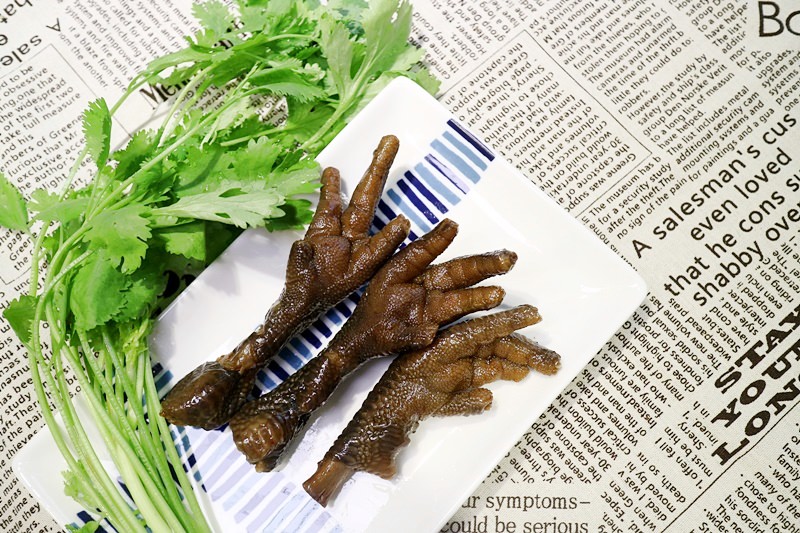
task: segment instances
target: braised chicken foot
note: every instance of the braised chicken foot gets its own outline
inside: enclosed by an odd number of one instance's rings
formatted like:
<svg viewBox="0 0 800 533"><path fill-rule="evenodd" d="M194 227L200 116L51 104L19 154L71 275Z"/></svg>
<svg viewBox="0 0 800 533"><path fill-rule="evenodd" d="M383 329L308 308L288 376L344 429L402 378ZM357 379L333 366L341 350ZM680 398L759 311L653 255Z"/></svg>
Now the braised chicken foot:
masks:
<svg viewBox="0 0 800 533"><path fill-rule="evenodd" d="M399 148L397 137L387 136L380 141L369 167L354 191L350 204L343 211L339 172L333 168L323 170L321 195L315 214L303 239L296 241L291 248L287 266L285 286L278 299L269 310L262 325L232 351L212 362L202 364L178 382L162 401L162 416L172 423L212 429L224 424L241 406L253 387L257 371L269 361L291 337L304 329L320 314L340 301L371 278L407 236L410 229L408 220L399 215L375 235L370 237L369 230L391 166Z"/></svg>
<svg viewBox="0 0 800 533"><path fill-rule="evenodd" d="M362 406L320 462L316 471L303 485L307 492L323 506L338 492L344 482L356 471L367 472L388 479L396 474L395 459L401 448L409 444L409 435L414 432L419 422L426 417L480 414L491 407L493 393L482 386L498 379L517 381L523 379L532 368L546 374L554 374L561 364L558 354L512 332L540 321L538 311L530 306L521 306L510 310L466 321L441 332L430 346L421 350L406 353L395 359L367 397Z"/></svg>
<svg viewBox="0 0 800 533"><path fill-rule="evenodd" d="M446 219L430 232L401 250L377 272L351 317L325 350L273 390L253 401L247 402L231 420L230 425L236 445L260 471L273 469L285 447L306 422L311 413L324 403L344 376L370 358L421 348L432 342L440 326L453 321L475 311L490 309L500 304L505 292L499 287L470 287L486 278L507 272L516 262L516 254L506 251L457 258L438 265L429 266L451 243L457 232L457 224Z"/></svg>

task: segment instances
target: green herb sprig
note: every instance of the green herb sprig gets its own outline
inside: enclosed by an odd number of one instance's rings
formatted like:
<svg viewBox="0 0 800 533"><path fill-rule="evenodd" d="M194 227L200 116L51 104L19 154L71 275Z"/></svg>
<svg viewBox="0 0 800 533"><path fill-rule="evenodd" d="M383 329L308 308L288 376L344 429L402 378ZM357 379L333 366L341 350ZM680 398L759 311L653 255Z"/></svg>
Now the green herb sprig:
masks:
<svg viewBox="0 0 800 533"><path fill-rule="evenodd" d="M68 468L64 475L66 493L121 531L210 531L177 452L169 428L160 415L147 341L158 312L175 296L167 281L197 274L245 228L265 227L271 230L303 227L311 218L310 202L300 197L317 190L319 171L314 158L368 100L394 76L408 76L434 93L438 84L419 63L423 52L408 44L412 10L406 0L332 1L325 6L309 0L239 0L233 10L218 0L212 0L193 7L202 28L188 40L187 48L152 61L132 82L120 100L110 108L103 98L90 103L83 116L85 144L59 193L37 189L27 199L0 172L0 226L28 234L33 241L30 292L9 303L3 314L27 349L34 388L45 419ZM147 83L181 87L158 130L139 130L120 150L111 150L112 117L128 98ZM68 387L67 373L76 376L86 408L134 502L132 508L102 464L100 445L89 436ZM265 120L260 107L266 99L281 100L287 112L281 121ZM87 186L75 186L75 177L87 157L95 171ZM46 325L49 333L49 351L41 339Z"/></svg>

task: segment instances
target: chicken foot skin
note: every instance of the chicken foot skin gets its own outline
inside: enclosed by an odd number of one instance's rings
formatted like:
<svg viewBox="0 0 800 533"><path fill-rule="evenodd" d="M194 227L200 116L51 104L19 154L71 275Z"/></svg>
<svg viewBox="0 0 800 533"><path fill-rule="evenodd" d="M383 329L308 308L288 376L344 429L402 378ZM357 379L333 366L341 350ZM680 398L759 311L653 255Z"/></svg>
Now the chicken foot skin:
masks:
<svg viewBox="0 0 800 533"><path fill-rule="evenodd" d="M409 444L409 435L414 432L419 422L428 416L478 415L491 407L493 393L482 386L498 379L520 381L533 369L546 374L553 374L559 369L560 359L557 354L513 332L541 320L537 310L530 306L520 306L507 311L463 322L440 333L432 345L424 349L404 354L395 359L367 397L362 406L320 462L316 471L303 485L307 492L323 506L338 492L342 485L356 471L368 472L390 480L396 473L395 459L401 448Z"/></svg>
<svg viewBox="0 0 800 533"><path fill-rule="evenodd" d="M271 306L261 326L229 353L212 362L204 363L181 379L163 399L161 414L171 423L211 429L221 426L239 409L254 386L256 374L280 349L290 338L307 327L314 319L365 283L391 256L410 231L410 221L399 215L377 234L370 237L369 231L377 204L399 147L399 141L393 135L382 138L374 153L372 162L354 191L350 202L345 209L342 204L339 171L328 167L322 173L322 186L319 203L304 238L293 243L288 260L285 285L277 301Z"/></svg>
<svg viewBox="0 0 800 533"><path fill-rule="evenodd" d="M507 272L516 262L516 254L505 250L481 255L467 256L430 266L431 262L447 248L457 234L457 224L446 219L430 232L403 249L381 268L371 282L353 314L326 349L273 390L253 401L246 403L230 422L234 442L258 471L273 470L285 447L305 424L309 416L326 401L343 377L370 358L421 348L432 342L440 326L475 311L494 308L501 303L505 293L501 288L492 286L470 287L486 278Z"/></svg>

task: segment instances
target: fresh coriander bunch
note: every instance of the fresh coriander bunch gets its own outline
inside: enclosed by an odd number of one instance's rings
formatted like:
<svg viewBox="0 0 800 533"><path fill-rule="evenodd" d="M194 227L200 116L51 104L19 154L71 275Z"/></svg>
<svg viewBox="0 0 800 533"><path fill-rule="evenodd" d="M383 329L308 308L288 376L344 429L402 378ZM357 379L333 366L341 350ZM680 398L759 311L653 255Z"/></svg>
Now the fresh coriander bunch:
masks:
<svg viewBox="0 0 800 533"><path fill-rule="evenodd" d="M64 474L66 493L121 531L210 531L181 463L168 427L160 415L147 341L157 313L174 295L167 282L200 272L243 228L262 227L272 230L301 227L311 219L310 202L301 197L317 189L319 172L313 157L342 129L349 119L394 76L408 76L434 92L436 82L419 63L424 53L408 44L412 9L405 0L333 1L324 6L305 0L237 1L232 8L216 0L194 6L201 28L184 49L152 61L111 108L102 98L91 103L82 118L86 144L59 193L39 189L26 198L0 173L0 226L28 234L33 241L30 292L11 302L3 313L28 351L33 384L46 422L69 468ZM180 87L158 129L138 131L120 150L111 150L112 116L144 83ZM65 379L69 371L77 377L83 401L104 443L90 439ZM133 508L101 463L102 454L110 455L133 501ZM77 186L74 178L87 157L94 172L86 186ZM286 111L283 115L266 117L265 103ZM41 337L48 328L49 349ZM64 423L56 423L56 410Z"/></svg>

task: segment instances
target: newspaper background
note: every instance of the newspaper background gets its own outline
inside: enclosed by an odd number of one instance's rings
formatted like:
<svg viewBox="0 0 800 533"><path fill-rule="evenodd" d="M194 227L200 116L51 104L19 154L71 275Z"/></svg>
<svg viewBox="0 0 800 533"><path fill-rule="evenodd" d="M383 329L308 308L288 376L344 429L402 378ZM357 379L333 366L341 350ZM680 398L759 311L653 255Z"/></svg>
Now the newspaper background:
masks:
<svg viewBox="0 0 800 533"><path fill-rule="evenodd" d="M800 133L800 44L788 52L765 51L749 37L747 10L755 3L742 0L500 1L433 0L415 3L415 40L427 48L434 71L443 81L439 100L639 271L652 289L647 301L512 450L443 530L452 532L695 531L800 531L800 372ZM87 101L100 95L114 101L135 71L155 55L177 48L192 26L189 2L158 4L112 0L3 0L0 4L0 160L7 176L27 191L43 186L56 188L82 140L79 117ZM0 531L56 531L59 527L14 477L9 461L42 424L32 396L24 354L6 323L0 321L0 494ZM0 299L5 302L25 289L27 241L3 232L0 236ZM171 90L158 86L144 91L116 120L123 130L131 133Z"/></svg>

